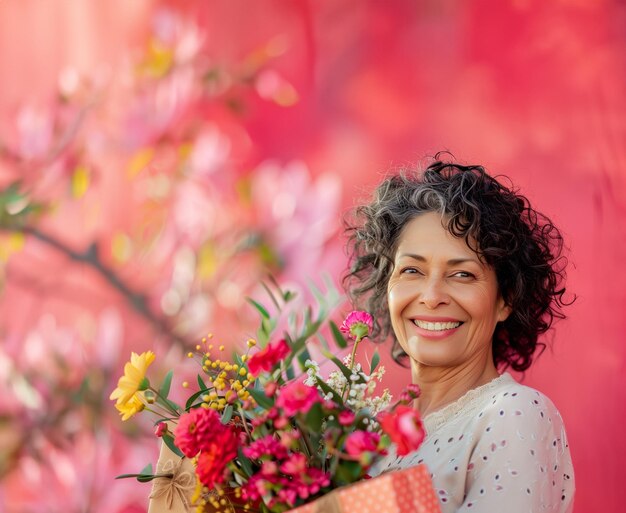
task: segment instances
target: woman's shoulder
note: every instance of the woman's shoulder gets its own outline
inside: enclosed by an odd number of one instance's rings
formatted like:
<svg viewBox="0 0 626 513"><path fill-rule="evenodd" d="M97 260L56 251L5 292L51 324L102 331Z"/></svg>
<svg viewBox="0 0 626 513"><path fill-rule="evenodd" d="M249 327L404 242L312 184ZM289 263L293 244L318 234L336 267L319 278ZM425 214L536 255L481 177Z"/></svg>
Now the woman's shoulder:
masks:
<svg viewBox="0 0 626 513"><path fill-rule="evenodd" d="M489 398L484 403L484 412L500 417L511 416L515 417L528 416L538 419L542 419L551 420L554 416L560 420L560 415L554 403L543 393L529 386L518 383L509 373L504 373L499 379L500 381L499 386L493 389Z"/></svg>
<svg viewBox="0 0 626 513"><path fill-rule="evenodd" d="M529 437L536 440L547 440L550 444L559 445L563 451L568 447L562 417L553 402L543 393L531 387L519 383L511 376L507 374L500 385L491 394L478 413L478 418L482 418L482 423L488 431L515 433L517 438L522 439Z"/></svg>

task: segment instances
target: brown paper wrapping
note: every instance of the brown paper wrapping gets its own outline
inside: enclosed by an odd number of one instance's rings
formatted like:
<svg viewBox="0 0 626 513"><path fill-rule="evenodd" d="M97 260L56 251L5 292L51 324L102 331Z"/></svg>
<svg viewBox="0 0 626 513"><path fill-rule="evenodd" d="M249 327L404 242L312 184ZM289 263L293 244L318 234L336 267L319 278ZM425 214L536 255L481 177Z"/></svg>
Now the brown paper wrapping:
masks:
<svg viewBox="0 0 626 513"><path fill-rule="evenodd" d="M194 466L188 458L181 458L169 449L166 444L162 443L157 467L155 473L173 474L173 478L157 478L153 480L152 492L150 498L148 513L189 513L195 509L190 505L196 482Z"/></svg>

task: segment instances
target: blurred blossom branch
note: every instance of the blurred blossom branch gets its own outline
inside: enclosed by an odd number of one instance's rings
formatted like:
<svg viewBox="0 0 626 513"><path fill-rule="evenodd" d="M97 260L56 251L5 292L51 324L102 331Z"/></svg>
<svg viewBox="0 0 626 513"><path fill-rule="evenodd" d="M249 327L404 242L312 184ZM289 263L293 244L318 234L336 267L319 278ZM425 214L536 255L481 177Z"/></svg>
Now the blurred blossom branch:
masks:
<svg viewBox="0 0 626 513"><path fill-rule="evenodd" d="M101 276L127 300L132 307L136 311L161 333L169 337L175 342L184 346L189 345L189 341L177 335L165 320L152 311L147 304L146 296L135 291L121 279L116 272L101 261L98 252L98 246L96 242L92 243L85 251L79 252L71 248L65 243L33 226L25 226L12 229L33 237L60 252L72 260L85 264L93 269Z"/></svg>

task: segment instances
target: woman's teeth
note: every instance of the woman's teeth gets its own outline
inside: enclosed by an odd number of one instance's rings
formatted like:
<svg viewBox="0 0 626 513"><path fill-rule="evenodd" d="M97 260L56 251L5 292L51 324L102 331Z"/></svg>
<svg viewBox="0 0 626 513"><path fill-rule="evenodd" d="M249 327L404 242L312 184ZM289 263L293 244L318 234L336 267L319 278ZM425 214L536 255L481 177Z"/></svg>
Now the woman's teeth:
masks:
<svg viewBox="0 0 626 513"><path fill-rule="evenodd" d="M414 319L413 322L415 325L423 329L433 331L440 331L444 330L453 329L461 325L461 322L430 322Z"/></svg>

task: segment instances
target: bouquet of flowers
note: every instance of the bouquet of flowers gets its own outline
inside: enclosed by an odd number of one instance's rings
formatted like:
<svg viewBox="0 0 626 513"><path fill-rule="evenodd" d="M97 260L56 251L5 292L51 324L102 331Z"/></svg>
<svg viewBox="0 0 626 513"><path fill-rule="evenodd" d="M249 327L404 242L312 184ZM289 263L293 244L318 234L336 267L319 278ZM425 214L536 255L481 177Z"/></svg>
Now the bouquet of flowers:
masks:
<svg viewBox="0 0 626 513"><path fill-rule="evenodd" d="M410 385L393 405L388 389L376 397L373 392L385 372L375 352L367 373L356 360L357 347L371 332L373 319L367 312L351 311L340 327L328 319L328 297L316 291L320 307L316 316L309 307L301 317L292 316L289 328L279 338L273 335L278 322L261 303L249 300L260 314L261 324L255 339L248 339L245 351L228 359L223 357L224 347L215 344L209 334L188 356L197 360L200 369L195 387L182 383L193 391L183 406L168 398L173 375L171 370L160 386L153 386L146 373L155 356L151 351L133 355L111 396L124 421L146 409L157 415L156 433L173 453L191 462L196 479L177 488L186 507L195 506L198 511L254 511L278 513L306 504L336 489L367 478L371 466L386 454L391 443L395 443L398 456L418 449L424 435L419 415L409 404L420 393L417 385ZM317 347L337 368L325 378L310 354L310 345L315 338ZM119 477L135 477L140 481L172 478L173 474L163 469L154 473L150 465L138 474L126 474ZM351 352L343 360L334 355L321 331L324 324L328 326L336 347L348 351L348 339L352 344ZM279 311L294 295L278 288L278 293L269 293ZM190 501L180 488L187 488L191 497Z"/></svg>

